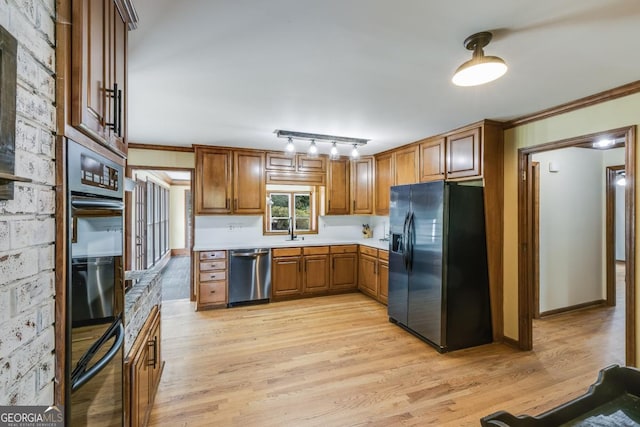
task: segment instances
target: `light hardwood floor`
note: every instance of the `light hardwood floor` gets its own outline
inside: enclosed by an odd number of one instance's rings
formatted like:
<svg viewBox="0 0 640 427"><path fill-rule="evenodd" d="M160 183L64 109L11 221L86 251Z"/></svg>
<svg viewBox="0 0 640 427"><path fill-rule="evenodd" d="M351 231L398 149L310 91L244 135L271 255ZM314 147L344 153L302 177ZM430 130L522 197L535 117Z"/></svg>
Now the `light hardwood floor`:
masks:
<svg viewBox="0 0 640 427"><path fill-rule="evenodd" d="M515 413L537 414L584 393L595 380L600 369L614 363L624 364L624 303L612 308L592 308L534 321L534 351L523 352L502 344L494 344L442 354L387 320L386 307L361 294L348 294L222 310L195 312L187 300L164 302L162 309L163 351L166 364L150 421L150 426L394 426L478 426L480 417L502 409Z"/></svg>

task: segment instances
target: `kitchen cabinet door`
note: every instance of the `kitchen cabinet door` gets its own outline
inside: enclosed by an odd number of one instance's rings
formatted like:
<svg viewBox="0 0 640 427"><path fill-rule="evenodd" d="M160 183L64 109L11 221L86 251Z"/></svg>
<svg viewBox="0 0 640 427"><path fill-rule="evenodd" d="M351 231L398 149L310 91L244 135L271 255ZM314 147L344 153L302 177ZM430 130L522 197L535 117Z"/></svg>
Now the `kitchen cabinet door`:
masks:
<svg viewBox="0 0 640 427"><path fill-rule="evenodd" d="M377 258L367 255L363 255L361 252L359 260L358 281L358 289L364 293L372 297L377 299L378 295L377 265Z"/></svg>
<svg viewBox="0 0 640 427"><path fill-rule="evenodd" d="M394 185L413 184L419 182L419 178L418 174L419 168L419 145L413 145L394 152L395 164L394 170L395 174Z"/></svg>
<svg viewBox="0 0 640 427"><path fill-rule="evenodd" d="M389 266L388 261L384 261L379 258L378 265L378 281L379 285L378 294L378 300L384 304L388 304L388 286Z"/></svg>
<svg viewBox="0 0 640 427"><path fill-rule="evenodd" d="M113 31L111 38L113 44L113 48L111 66L111 74L112 78L109 87L113 88L117 86L119 92L113 96L107 97L109 104L106 115L109 123L115 123L114 128L109 127L109 131L114 141L116 146L122 146L126 143L127 103L127 83L126 79L127 71L127 60L128 30L123 13L116 4L115 2L110 2L111 6L111 15L112 23L111 27Z"/></svg>
<svg viewBox="0 0 640 427"><path fill-rule="evenodd" d="M446 178L449 179L473 177L478 177L482 175L482 155L481 151L482 147L480 139L480 128L475 128L469 130L457 133L446 137Z"/></svg>
<svg viewBox="0 0 640 427"><path fill-rule="evenodd" d="M352 205L351 214L361 215L366 214L373 214L373 157L364 157L352 162L351 167L351 177L352 175L351 189Z"/></svg>
<svg viewBox="0 0 640 427"><path fill-rule="evenodd" d="M392 152L375 157L375 215L389 215L390 188L393 184L394 176L393 165L394 165Z"/></svg>
<svg viewBox="0 0 640 427"><path fill-rule="evenodd" d="M72 6L72 49L71 56L72 66L71 115L72 125L77 127L90 136L104 143L106 142L107 134L105 127L107 106L105 90L109 89L109 39L109 15L112 0L74 0Z"/></svg>
<svg viewBox="0 0 640 427"><path fill-rule="evenodd" d="M234 151L233 155L234 159L233 200L233 213L238 214L260 214L264 213L265 203L266 198L265 191L265 178L264 173L265 153L257 151Z"/></svg>
<svg viewBox="0 0 640 427"><path fill-rule="evenodd" d="M421 182L440 180L445 179L445 138L436 138L424 141L420 145L420 178Z"/></svg>
<svg viewBox="0 0 640 427"><path fill-rule="evenodd" d="M272 295L274 298L281 297L299 295L302 293L302 283L301 279L302 263L302 256L297 256L295 257L290 257L274 258L272 262Z"/></svg>
<svg viewBox="0 0 640 427"><path fill-rule="evenodd" d="M357 253L331 254L331 276L330 289L335 290L352 290L357 289L357 270Z"/></svg>
<svg viewBox="0 0 640 427"><path fill-rule="evenodd" d="M328 167L327 186L326 192L327 196L326 207L326 214L345 215L350 214L350 193L349 189L350 179L350 163L348 159L342 158L337 160L331 160Z"/></svg>
<svg viewBox="0 0 640 427"><path fill-rule="evenodd" d="M230 214L232 210L232 155L230 150L204 149L196 148L195 200L196 204L195 208L196 214Z"/></svg>
<svg viewBox="0 0 640 427"><path fill-rule="evenodd" d="M148 363L149 357L149 347L143 344L132 366L133 370L131 381L131 402L130 413L131 427L145 426L147 414L150 404L150 398L151 370Z"/></svg>
<svg viewBox="0 0 640 427"><path fill-rule="evenodd" d="M329 255L310 255L304 256L303 263L303 292L306 293L323 292L329 290Z"/></svg>

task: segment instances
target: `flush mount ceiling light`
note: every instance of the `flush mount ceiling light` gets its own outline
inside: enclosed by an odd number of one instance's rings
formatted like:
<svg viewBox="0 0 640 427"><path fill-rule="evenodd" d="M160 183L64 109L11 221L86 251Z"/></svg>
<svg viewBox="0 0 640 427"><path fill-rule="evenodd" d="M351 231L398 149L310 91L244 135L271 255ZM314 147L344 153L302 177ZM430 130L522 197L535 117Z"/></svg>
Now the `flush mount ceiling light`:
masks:
<svg viewBox="0 0 640 427"><path fill-rule="evenodd" d="M460 86L474 86L487 83L497 79L506 73L507 67L506 63L501 58L494 56L485 56L483 49L492 40L492 33L488 32L480 32L467 37L464 42L465 48L473 51L472 59L462 64L456 71L452 79L453 84Z"/></svg>
<svg viewBox="0 0 640 427"><path fill-rule="evenodd" d="M360 138L345 137L330 135L307 133L276 129L274 132L278 138L287 138L288 142L286 148L286 152L291 154L296 151L292 140L307 140L311 142L308 151L308 155L317 155L319 150L316 142L326 142L331 144L331 149L330 154L332 159L337 159L339 156L337 144L348 144L354 146L351 153L354 158L359 157L358 146L366 145L369 140ZM354 152L356 153L354 157Z"/></svg>

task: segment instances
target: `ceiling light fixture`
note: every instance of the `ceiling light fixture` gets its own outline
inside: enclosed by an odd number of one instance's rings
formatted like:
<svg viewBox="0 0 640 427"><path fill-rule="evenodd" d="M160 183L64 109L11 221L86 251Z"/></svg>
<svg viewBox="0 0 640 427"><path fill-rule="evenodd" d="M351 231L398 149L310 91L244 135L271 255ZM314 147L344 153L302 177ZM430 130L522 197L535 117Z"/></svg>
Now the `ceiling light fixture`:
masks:
<svg viewBox="0 0 640 427"><path fill-rule="evenodd" d="M359 157L358 147L366 145L369 139L346 137L331 135L308 133L276 129L274 132L278 138L287 138L289 142L287 144L287 152L293 152L293 141L294 139L301 140L307 140L311 142L309 147L308 154L314 156L319 152L316 142L326 142L331 144L331 148L330 155L333 160L339 158L339 154L337 144L348 144L353 146L352 153L352 157L356 158Z"/></svg>
<svg viewBox="0 0 640 427"><path fill-rule="evenodd" d="M337 147L337 143L334 141L332 144L332 146L330 152L330 157L331 159L335 159L339 158L339 152Z"/></svg>
<svg viewBox="0 0 640 427"><path fill-rule="evenodd" d="M483 49L492 40L492 33L488 32L480 32L470 36L465 39L464 44L465 48L473 51L472 59L462 64L456 71L452 79L453 83L458 86L475 86L487 83L497 79L506 73L507 69L507 65L501 58L494 56L485 56Z"/></svg>
<svg viewBox="0 0 640 427"><path fill-rule="evenodd" d="M293 141L291 137L289 137L286 146L286 152L289 153L294 153L295 151L295 147L293 143Z"/></svg>
<svg viewBox="0 0 640 427"><path fill-rule="evenodd" d="M318 149L314 139L312 139L308 150L308 154L313 157L313 156L317 156L318 152Z"/></svg>
<svg viewBox="0 0 640 427"><path fill-rule="evenodd" d="M358 148L357 144L354 144L351 152L351 156L353 159L357 159L359 156Z"/></svg>

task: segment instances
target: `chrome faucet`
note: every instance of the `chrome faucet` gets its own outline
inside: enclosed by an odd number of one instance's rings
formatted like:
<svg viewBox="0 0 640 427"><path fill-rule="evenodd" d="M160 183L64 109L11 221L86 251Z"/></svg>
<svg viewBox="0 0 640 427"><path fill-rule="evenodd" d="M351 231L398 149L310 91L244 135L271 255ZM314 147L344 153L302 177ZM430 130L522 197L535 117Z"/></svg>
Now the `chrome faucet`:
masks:
<svg viewBox="0 0 640 427"><path fill-rule="evenodd" d="M289 226L290 240L295 240L296 236L294 233L294 229L293 218L291 217L289 217Z"/></svg>

